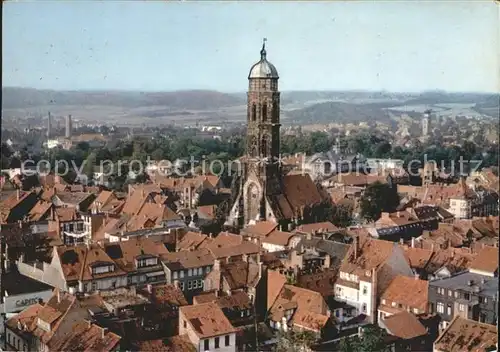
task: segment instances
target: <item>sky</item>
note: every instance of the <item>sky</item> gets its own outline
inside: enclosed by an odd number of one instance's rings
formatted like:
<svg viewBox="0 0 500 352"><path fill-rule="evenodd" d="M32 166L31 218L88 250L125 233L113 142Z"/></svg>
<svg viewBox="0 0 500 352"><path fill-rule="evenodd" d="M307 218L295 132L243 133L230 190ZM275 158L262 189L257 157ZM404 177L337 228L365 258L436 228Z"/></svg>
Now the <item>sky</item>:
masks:
<svg viewBox="0 0 500 352"><path fill-rule="evenodd" d="M267 37L267 58L278 68L281 90L383 90L397 92L411 92L437 89L451 91L499 92L500 86L500 47L499 6L492 1L473 1L409 2L402 1L368 2L257 2L175 1L171 2L121 1L20 1L3 3L2 40L2 85L61 90L121 90L166 91L193 89L211 89L226 92L244 92L247 87L247 75L252 64L259 60L262 38Z"/></svg>

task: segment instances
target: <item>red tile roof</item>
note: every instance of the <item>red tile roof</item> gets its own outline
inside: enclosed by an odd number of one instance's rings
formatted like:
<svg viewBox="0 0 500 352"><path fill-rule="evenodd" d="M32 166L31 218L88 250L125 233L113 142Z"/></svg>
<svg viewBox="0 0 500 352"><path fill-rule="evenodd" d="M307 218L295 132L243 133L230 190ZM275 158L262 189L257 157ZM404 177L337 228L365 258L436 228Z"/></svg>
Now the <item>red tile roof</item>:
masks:
<svg viewBox="0 0 500 352"><path fill-rule="evenodd" d="M185 319L190 326L192 330L200 339L236 333L237 331L226 317L219 306L213 302L209 302L209 303L180 307L179 311L180 313L180 319Z"/></svg>
<svg viewBox="0 0 500 352"><path fill-rule="evenodd" d="M470 265L470 269L476 271L484 272L493 274L498 271L499 263L499 258L498 260L499 253L499 249L492 247L486 246L479 251L475 259Z"/></svg>
<svg viewBox="0 0 500 352"><path fill-rule="evenodd" d="M385 326L391 335L398 337L402 339L411 339L417 337L422 336L427 334L427 330L420 322L418 318L414 315L405 311L403 311L384 318L382 321Z"/></svg>
<svg viewBox="0 0 500 352"><path fill-rule="evenodd" d="M498 342L498 332L495 326L466 319L456 316L448 326L441 334L434 343L434 351L439 352L461 352L465 351L472 352L484 352L497 350L496 345Z"/></svg>
<svg viewBox="0 0 500 352"><path fill-rule="evenodd" d="M428 299L428 281L419 279L414 277L409 277L401 275L397 275L392 281L382 295L381 299L387 301L386 305L390 305L393 301L406 307L415 308L422 313L427 311Z"/></svg>

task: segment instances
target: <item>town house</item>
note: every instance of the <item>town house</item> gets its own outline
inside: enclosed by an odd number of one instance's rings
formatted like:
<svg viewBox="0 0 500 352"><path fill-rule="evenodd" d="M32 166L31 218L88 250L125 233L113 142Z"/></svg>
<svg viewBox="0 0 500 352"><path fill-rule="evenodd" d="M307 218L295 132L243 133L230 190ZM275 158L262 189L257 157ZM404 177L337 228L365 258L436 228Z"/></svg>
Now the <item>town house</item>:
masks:
<svg viewBox="0 0 500 352"><path fill-rule="evenodd" d="M191 251L181 251L173 253L169 253L163 256L163 261L166 269L166 279L168 284L175 284L181 289L189 300L193 296L203 291L204 285L204 277L211 271L214 264L214 258L211 252L207 248L200 249Z"/></svg>
<svg viewBox="0 0 500 352"><path fill-rule="evenodd" d="M428 281L419 279L418 276L410 277L402 275L397 275L391 282L381 296L380 303L378 307L378 317L379 321L383 318L396 314L402 311L406 311L416 315L426 313L428 306Z"/></svg>
<svg viewBox="0 0 500 352"><path fill-rule="evenodd" d="M150 238L144 237L135 237L126 241L109 243L105 243L103 246L105 252L118 266L122 270L127 273L127 285L142 285L158 283L162 283L166 281L166 276L162 261L163 256L169 253L162 242L154 242Z"/></svg>
<svg viewBox="0 0 500 352"><path fill-rule="evenodd" d="M310 331L318 337L326 337L332 324L330 320L330 312L324 299L320 293L288 284L286 284L286 278L278 272L272 271L268 271L268 317L271 328L278 330L287 331L291 328L297 331Z"/></svg>
<svg viewBox="0 0 500 352"><path fill-rule="evenodd" d="M478 274L466 271L448 277L436 279L429 282L429 295L428 293L429 304L428 311L439 315L441 319L440 327L445 328L455 317L459 316L463 318L490 324L496 324L498 317L498 278Z"/></svg>
<svg viewBox="0 0 500 352"><path fill-rule="evenodd" d="M413 277L413 273L403 251L396 243L361 236L355 237L354 242L344 258L339 271L339 278L335 284L335 296L336 300L347 303L351 308L351 312L343 312L348 316L356 316L362 314L368 316L371 321L375 322L377 318L378 299L393 279L399 274Z"/></svg>
<svg viewBox="0 0 500 352"><path fill-rule="evenodd" d="M224 314L221 308L214 302L200 304L180 307L179 312L179 335L187 335L192 344L196 347L196 351L200 352L209 351L232 352L236 352L236 330Z"/></svg>

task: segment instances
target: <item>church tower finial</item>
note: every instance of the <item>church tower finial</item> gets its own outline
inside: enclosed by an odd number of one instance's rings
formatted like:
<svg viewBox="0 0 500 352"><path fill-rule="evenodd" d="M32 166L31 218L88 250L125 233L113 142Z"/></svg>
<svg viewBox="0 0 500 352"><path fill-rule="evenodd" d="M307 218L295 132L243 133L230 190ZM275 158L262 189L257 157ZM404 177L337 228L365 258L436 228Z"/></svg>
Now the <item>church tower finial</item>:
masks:
<svg viewBox="0 0 500 352"><path fill-rule="evenodd" d="M261 60L265 60L266 59L266 55L265 44L267 40L267 38L263 38L263 43L262 48L260 53L261 55Z"/></svg>

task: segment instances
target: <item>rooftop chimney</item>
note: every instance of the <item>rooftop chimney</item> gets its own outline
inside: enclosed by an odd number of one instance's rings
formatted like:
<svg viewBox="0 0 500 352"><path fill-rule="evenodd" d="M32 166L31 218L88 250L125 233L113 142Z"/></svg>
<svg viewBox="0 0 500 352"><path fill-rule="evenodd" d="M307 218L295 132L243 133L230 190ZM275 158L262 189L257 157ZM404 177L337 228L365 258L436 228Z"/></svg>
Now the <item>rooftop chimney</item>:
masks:
<svg viewBox="0 0 500 352"><path fill-rule="evenodd" d="M60 291L59 289L55 289L58 291L56 291L57 297L57 303L61 303L61 298Z"/></svg>
<svg viewBox="0 0 500 352"><path fill-rule="evenodd" d="M413 236L411 239L411 248L415 248L415 239Z"/></svg>
<svg viewBox="0 0 500 352"><path fill-rule="evenodd" d="M213 268L214 272L215 270L220 271L220 261L219 259L215 259L214 262Z"/></svg>

